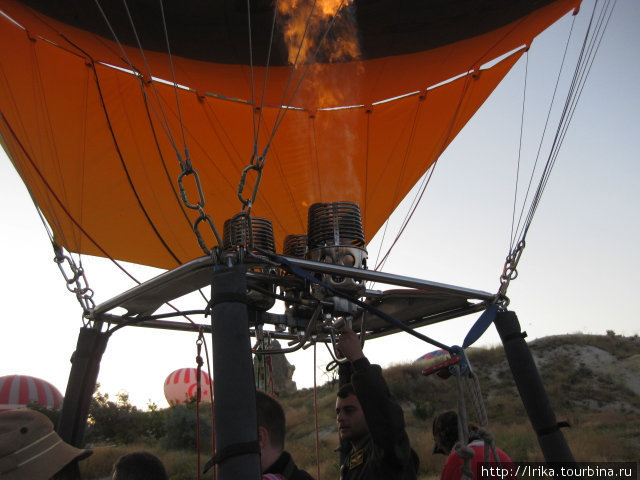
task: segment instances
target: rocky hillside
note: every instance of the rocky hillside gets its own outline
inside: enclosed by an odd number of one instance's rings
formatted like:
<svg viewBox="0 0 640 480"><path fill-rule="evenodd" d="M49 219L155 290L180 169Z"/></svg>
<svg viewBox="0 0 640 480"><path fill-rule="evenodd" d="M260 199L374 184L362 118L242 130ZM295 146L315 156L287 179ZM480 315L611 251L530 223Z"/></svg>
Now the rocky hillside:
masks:
<svg viewBox="0 0 640 480"><path fill-rule="evenodd" d="M640 337L621 337L610 332L606 336L580 334L549 337L530 342L529 346L559 421L566 421L572 426L563 431L578 461L637 461L640 457ZM543 457L519 396L502 348L470 349L469 359L479 378L491 428L499 444L517 461L542 461ZM407 427L413 446L421 458L421 479L436 478L444 458L432 455L431 422L436 412L457 407L457 392L454 378L442 379L435 375L424 377L418 364L405 364L386 369L385 374L393 394L404 408ZM337 434L333 415L336 385L328 383L317 390L317 409L314 409L314 392L310 388L281 396L288 413L288 446L298 461L310 471L316 472L316 433L314 418L317 410L320 453L320 468L323 478L332 478L337 466L336 456L332 451L337 444ZM473 408L468 404L468 410L473 420Z"/></svg>

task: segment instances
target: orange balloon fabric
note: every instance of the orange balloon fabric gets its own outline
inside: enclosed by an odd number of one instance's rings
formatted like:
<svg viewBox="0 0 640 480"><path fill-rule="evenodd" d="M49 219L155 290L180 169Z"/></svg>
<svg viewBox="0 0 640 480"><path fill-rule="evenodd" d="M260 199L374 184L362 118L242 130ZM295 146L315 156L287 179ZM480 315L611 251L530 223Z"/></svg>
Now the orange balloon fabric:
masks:
<svg viewBox="0 0 640 480"><path fill-rule="evenodd" d="M514 21L487 32L424 51L307 67L275 66L270 67L206 62L174 55L175 81L186 88L173 88L169 56L161 52L140 50L60 22L14 0L0 0L0 43L11 48L0 48L0 132L6 151L51 226L57 242L71 251L171 269L203 254L192 228L198 212L184 207L176 182L187 154L202 183L205 206L221 236L224 221L239 212L238 185L244 168L268 147L262 177L252 215L271 219L278 246L287 234L306 233L307 208L315 202L352 201L361 206L366 237L370 240L394 209L469 120L540 32L580 3L576 0L559 0L532 11ZM199 201L192 174L184 179L191 204ZM217 241L204 221L199 229L210 249ZM242 197L249 198L256 176L251 171ZM292 72L294 80L304 78L295 96L288 86ZM485 63L504 55L503 60L481 69Z"/></svg>

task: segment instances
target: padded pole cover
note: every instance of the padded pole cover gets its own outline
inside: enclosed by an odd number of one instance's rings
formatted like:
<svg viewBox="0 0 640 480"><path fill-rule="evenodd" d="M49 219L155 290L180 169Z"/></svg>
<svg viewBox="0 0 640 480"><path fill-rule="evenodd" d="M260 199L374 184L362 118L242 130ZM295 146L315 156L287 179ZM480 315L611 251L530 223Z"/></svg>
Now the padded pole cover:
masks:
<svg viewBox="0 0 640 480"><path fill-rule="evenodd" d="M523 334L515 312L506 311L498 313L495 324L502 341L507 359L515 382L529 419L537 435L540 446L547 462L576 462L573 455L562 432L559 427L545 388Z"/></svg>
<svg viewBox="0 0 640 480"><path fill-rule="evenodd" d="M62 407L61 413L57 428L57 432L64 441L78 448L84 448L84 439L91 400L93 395L100 367L100 363L108 342L109 336L95 328L82 327L79 332L76 349L71 358L72 365ZM81 479L77 463L73 461L54 477L59 480L74 480Z"/></svg>
<svg viewBox="0 0 640 480"><path fill-rule="evenodd" d="M242 264L229 268L224 268L214 272L212 286L212 335L214 374L214 405L215 437L217 456L225 452L234 452L218 463L218 480L258 480L261 476L260 458L259 454L255 388L246 299L246 267Z"/></svg>
<svg viewBox="0 0 640 480"><path fill-rule="evenodd" d="M109 335L93 328L81 327L76 348L71 359L72 364L61 413L58 425L57 432L64 441L81 449L84 445L84 438L91 399L93 395L100 367L101 358L106 348Z"/></svg>

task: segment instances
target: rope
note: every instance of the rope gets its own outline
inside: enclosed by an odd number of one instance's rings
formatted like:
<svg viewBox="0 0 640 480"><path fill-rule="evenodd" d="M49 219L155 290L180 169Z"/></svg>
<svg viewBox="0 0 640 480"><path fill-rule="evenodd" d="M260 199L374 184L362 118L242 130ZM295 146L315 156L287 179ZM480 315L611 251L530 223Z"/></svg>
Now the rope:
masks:
<svg viewBox="0 0 640 480"><path fill-rule="evenodd" d="M313 389L314 395L314 409L315 431L316 452L317 474L317 480L320 480L320 457L319 434L318 407L317 384L317 343L314 342L313 347L314 354L313 371L314 385Z"/></svg>
<svg viewBox="0 0 640 480"><path fill-rule="evenodd" d="M473 75L469 74L466 78L458 103L442 140L436 160L432 165L427 173L423 177L419 192L416 196L409 211L405 217L402 226L388 250L383 259L379 261L375 268L376 271L385 263L393 248L399 240L401 236L415 212L424 194L426 189L429 184L439 157L445 150L447 143L451 136L455 122L462 107L466 94L470 87ZM424 96L420 95L420 100L424 100Z"/></svg>
<svg viewBox="0 0 640 480"><path fill-rule="evenodd" d="M488 422L488 417L482 397L479 380L475 372L470 371L466 378L467 380L467 385L470 393L472 404L475 409L477 418L481 428L478 432L484 443L484 462L490 462L489 451L493 454L494 461L500 466L500 461L495 444L495 441L493 435L489 429Z"/></svg>
<svg viewBox="0 0 640 480"><path fill-rule="evenodd" d="M468 441L469 437L468 428L468 420L461 378L462 372L459 364L455 364L453 368L456 379L458 406L458 442L454 445L453 450L457 455L463 459L463 464L461 467L462 476L463 480L467 480L473 477L471 470L471 460L474 456L474 452L472 448L468 447Z"/></svg>
<svg viewBox="0 0 640 480"><path fill-rule="evenodd" d="M206 341L203 334L203 342L207 364L207 372L211 383L209 391L210 406L211 420L211 433L212 453L212 457L215 456L216 449L215 432L215 423L214 408L213 377L211 371L210 358ZM217 469L213 467L213 479L216 480L217 476Z"/></svg>
<svg viewBox="0 0 640 480"><path fill-rule="evenodd" d="M458 440L452 449L463 461L461 471L465 480L472 478L471 461L475 454L473 448L469 447L469 424L462 382L462 377L464 376L471 400L480 428L477 433L484 444L484 462L489 463L492 454L495 463L500 467L500 460L493 435L489 429L487 412L483 401L478 377L472 369L467 360L466 366L461 368L460 364L454 364L453 369L456 379L458 406Z"/></svg>
<svg viewBox="0 0 640 480"><path fill-rule="evenodd" d="M197 480L200 480L201 464L201 451L200 414L201 392L202 394L201 385L201 371L203 363L201 355L201 350L203 339L203 331L201 327L196 343L197 347L197 352L196 361L197 365L196 374L196 439L197 461Z"/></svg>

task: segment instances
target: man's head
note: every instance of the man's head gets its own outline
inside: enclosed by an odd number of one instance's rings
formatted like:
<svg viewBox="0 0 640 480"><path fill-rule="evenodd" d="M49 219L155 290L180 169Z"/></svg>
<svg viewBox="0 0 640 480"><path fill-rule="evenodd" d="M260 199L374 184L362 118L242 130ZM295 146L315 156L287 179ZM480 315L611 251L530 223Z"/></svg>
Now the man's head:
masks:
<svg viewBox="0 0 640 480"><path fill-rule="evenodd" d="M433 453L450 454L459 438L458 425L458 416L456 412L452 410L443 412L434 417L433 426L434 448ZM469 442L482 438L482 429L476 424L470 421L467 425Z"/></svg>
<svg viewBox="0 0 640 480"><path fill-rule="evenodd" d="M21 409L0 412L0 477L4 480L19 480L23 479L38 480L46 480L51 478L68 464L75 460L81 460L91 455L92 451L76 448L64 442L56 433L53 428L53 424L44 414L28 409Z"/></svg>
<svg viewBox="0 0 640 480"><path fill-rule="evenodd" d="M168 476L163 463L154 455L150 453L141 451L124 455L118 459L114 465L113 470L112 480L167 480Z"/></svg>
<svg viewBox="0 0 640 480"><path fill-rule="evenodd" d="M458 419L456 411L445 411L434 417L432 430L434 441L434 448L433 453L441 453L447 455L449 455L458 439Z"/></svg>
<svg viewBox="0 0 640 480"><path fill-rule="evenodd" d="M337 394L336 405L336 416L340 438L353 444L354 448L361 447L369 432L365 416L360 403L351 384L345 384L339 390Z"/></svg>
<svg viewBox="0 0 640 480"><path fill-rule="evenodd" d="M284 411L281 405L276 399L262 391L256 391L257 413L259 440L261 451L261 466L263 471L276 461L284 449L285 433L286 428Z"/></svg>

